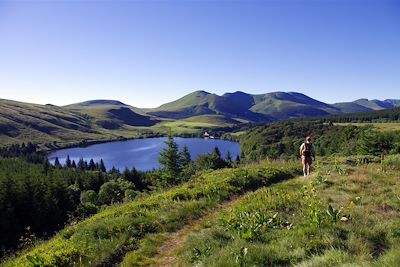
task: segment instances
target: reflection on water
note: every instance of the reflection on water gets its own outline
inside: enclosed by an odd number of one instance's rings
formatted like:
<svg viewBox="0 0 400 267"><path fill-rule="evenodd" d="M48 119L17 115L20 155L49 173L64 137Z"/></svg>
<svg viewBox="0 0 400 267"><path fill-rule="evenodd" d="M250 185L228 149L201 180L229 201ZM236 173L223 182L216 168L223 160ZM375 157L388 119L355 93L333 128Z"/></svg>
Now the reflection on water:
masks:
<svg viewBox="0 0 400 267"><path fill-rule="evenodd" d="M134 167L139 170L150 170L155 168L159 168L158 160L159 154L166 146L165 144L166 138L156 138L140 139L125 141L120 141L94 145L83 148L72 148L59 150L54 152L49 155L50 162L54 162L56 156L58 157L61 163L64 164L67 156L69 155L71 160L78 162L80 158L88 161L93 158L94 162L103 160L108 170L112 168L113 166L122 171L126 167L130 168ZM198 155L210 152L217 146L220 150L223 158L229 150L233 159L240 153L240 147L238 143L220 140L215 140L195 138L173 138L181 150L185 144L187 146L194 160Z"/></svg>

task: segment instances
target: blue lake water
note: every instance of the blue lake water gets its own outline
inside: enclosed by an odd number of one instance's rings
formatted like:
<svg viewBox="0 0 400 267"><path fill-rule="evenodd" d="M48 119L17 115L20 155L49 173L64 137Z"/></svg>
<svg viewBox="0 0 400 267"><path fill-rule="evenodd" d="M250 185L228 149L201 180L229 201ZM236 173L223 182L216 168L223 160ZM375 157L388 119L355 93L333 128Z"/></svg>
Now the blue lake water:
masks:
<svg viewBox="0 0 400 267"><path fill-rule="evenodd" d="M52 164L57 156L63 165L69 154L71 160L75 160L76 164L81 158L88 161L93 158L94 162L99 162L102 158L108 171L114 166L122 172L125 167L130 168L135 167L136 169L144 171L159 168L158 158L160 153L166 146L165 142L168 139L164 137L160 138L155 138L139 139L98 144L82 148L74 148L64 149L53 152L48 156ZM180 151L185 144L189 150L193 161L198 155L210 152L217 146L221 152L223 158L229 150L233 159L240 154L240 147L239 143L221 140L193 138L180 138L178 137L173 139L178 145Z"/></svg>

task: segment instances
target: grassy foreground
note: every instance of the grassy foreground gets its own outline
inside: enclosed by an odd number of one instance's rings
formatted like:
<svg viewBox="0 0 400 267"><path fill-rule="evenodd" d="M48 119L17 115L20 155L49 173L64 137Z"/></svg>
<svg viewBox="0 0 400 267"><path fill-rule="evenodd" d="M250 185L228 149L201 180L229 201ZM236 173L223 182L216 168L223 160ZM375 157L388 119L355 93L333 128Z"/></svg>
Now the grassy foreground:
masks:
<svg viewBox="0 0 400 267"><path fill-rule="evenodd" d="M334 164L318 167L318 172L309 179L301 177L259 189L244 196L229 210L220 214L217 218L203 223L202 227L187 237L185 243L173 253L179 257L172 266L349 266L400 266L400 176L399 169L376 164L352 166ZM161 264L156 258L152 261Z"/></svg>
<svg viewBox="0 0 400 267"><path fill-rule="evenodd" d="M113 206L102 212L88 219L74 225L67 227L50 240L37 245L30 250L17 255L17 257L4 262L1 266L106 266L120 263L127 252L137 250L140 241L150 234L176 231L191 221L202 216L206 211L224 201L238 195L294 176L298 171L298 165L281 165L273 164L266 166L252 166L235 169L225 169L201 174L190 181L175 188L138 199L129 203ZM136 263L129 261L129 253L124 262L125 266L130 266Z"/></svg>

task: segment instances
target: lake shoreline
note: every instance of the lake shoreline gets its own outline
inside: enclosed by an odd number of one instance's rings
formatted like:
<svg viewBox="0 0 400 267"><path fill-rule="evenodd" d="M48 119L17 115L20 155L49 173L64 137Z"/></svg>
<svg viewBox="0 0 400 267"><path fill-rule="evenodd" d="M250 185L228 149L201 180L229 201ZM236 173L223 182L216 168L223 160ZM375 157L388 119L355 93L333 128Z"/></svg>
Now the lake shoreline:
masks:
<svg viewBox="0 0 400 267"><path fill-rule="evenodd" d="M85 146L62 148L48 152L49 161L53 162L57 157L61 164L65 163L66 157L69 156L71 160L79 161L81 158L86 161L92 160L99 162L102 158L108 170L115 167L121 171L125 168L135 167L139 170L148 170L159 167L158 158L159 154L165 147L166 136L155 136L157 137L137 138L128 140L126 139L115 140L106 142L100 142L86 143ZM194 137L187 137L175 136L174 139L178 145L180 150L187 145L193 159L202 154L212 152L218 146L222 157L226 156L229 151L233 159L240 154L240 143L221 139L209 139Z"/></svg>

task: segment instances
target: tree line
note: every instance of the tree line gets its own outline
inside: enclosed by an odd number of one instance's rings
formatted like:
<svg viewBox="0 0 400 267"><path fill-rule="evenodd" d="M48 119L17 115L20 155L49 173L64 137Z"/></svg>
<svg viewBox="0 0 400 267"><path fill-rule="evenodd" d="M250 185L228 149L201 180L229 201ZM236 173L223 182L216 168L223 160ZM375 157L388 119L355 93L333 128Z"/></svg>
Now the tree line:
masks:
<svg viewBox="0 0 400 267"><path fill-rule="evenodd" d="M391 132L380 132L375 130L371 127L341 126L336 126L330 123L325 123L321 121L287 121L254 127L240 138L242 158L250 161L268 158L274 159L278 158L289 159L295 159L299 157L298 150L305 137L309 135L313 136L316 149L317 155L323 156L335 154L344 156L355 155L372 155L376 156L400 153L400 133L395 131Z"/></svg>
<svg viewBox="0 0 400 267"><path fill-rule="evenodd" d="M326 116L328 117L321 118L321 121L326 122L339 122L343 123L350 122L400 122L400 107L397 108L381 110L363 113L356 113L336 115Z"/></svg>

